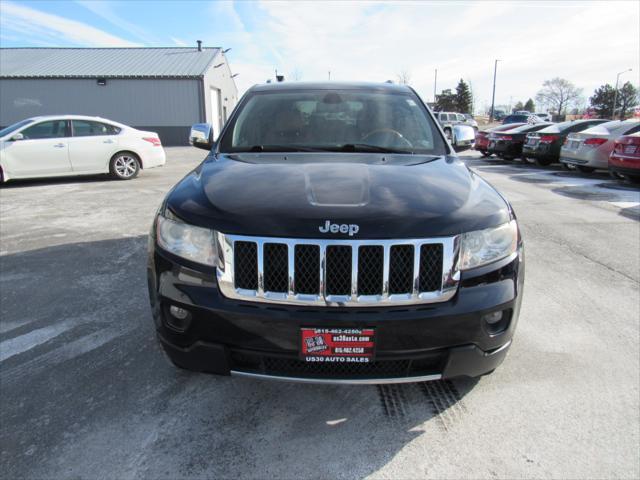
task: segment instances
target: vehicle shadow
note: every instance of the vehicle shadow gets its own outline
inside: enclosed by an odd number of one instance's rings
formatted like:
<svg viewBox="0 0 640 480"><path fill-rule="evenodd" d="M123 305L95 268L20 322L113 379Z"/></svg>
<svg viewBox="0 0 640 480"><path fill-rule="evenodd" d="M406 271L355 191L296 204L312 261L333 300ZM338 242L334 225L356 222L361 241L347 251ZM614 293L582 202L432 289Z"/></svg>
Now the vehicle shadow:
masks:
<svg viewBox="0 0 640 480"><path fill-rule="evenodd" d="M25 179L11 180L5 183L0 184L0 189L12 189L39 186L44 186L64 184L79 184L101 182L111 182L116 180L107 174L97 174L97 175L54 177L31 179Z"/></svg>
<svg viewBox="0 0 640 480"><path fill-rule="evenodd" d="M146 236L67 244L0 256L0 340L3 346L0 368L3 401L0 405L2 460L6 478L74 477L147 478L333 478L338 477L363 478L388 465L415 438L425 435L432 440L430 449L421 452L427 462L444 454L442 440L466 418L464 398L479 381L470 379L399 385L365 386L306 385L197 374L175 368L163 354L156 341L146 293ZM421 469L412 474L402 466L405 476L423 476Z"/></svg>

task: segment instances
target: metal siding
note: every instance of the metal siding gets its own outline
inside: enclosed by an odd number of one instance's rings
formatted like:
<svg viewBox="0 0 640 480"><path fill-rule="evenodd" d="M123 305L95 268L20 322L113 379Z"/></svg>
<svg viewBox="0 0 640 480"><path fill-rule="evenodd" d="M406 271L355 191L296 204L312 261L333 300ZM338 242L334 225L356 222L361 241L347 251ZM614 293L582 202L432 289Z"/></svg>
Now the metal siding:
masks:
<svg viewBox="0 0 640 480"><path fill-rule="evenodd" d="M201 101L199 91L203 82L196 79L108 79L106 86L99 86L95 79L0 79L0 125L6 126L26 118L39 115L64 114L79 114L99 116L133 126L142 125L169 126L189 126L200 121L201 111Z"/></svg>
<svg viewBox="0 0 640 480"><path fill-rule="evenodd" d="M0 78L75 77L201 77L219 53L220 48L203 48L201 52L194 48L182 48L18 48L0 49Z"/></svg>

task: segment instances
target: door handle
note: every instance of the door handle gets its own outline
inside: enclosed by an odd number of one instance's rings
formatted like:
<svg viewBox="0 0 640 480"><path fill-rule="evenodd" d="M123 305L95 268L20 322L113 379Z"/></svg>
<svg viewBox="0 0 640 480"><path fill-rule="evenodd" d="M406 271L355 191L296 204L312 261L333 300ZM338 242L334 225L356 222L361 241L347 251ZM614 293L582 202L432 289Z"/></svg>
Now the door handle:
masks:
<svg viewBox="0 0 640 480"><path fill-rule="evenodd" d="M61 148L65 147L65 144L61 143L60 143L53 145L55 149L56 148Z"/></svg>
<svg viewBox="0 0 640 480"><path fill-rule="evenodd" d="M114 141L110 139L106 140L104 140L103 143L108 144L114 143Z"/></svg>

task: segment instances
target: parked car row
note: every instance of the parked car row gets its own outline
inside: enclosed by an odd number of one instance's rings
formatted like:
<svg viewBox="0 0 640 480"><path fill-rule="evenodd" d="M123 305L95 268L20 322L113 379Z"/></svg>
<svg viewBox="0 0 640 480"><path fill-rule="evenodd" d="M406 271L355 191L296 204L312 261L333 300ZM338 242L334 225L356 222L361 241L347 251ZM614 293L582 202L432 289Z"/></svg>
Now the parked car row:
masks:
<svg viewBox="0 0 640 480"><path fill-rule="evenodd" d="M115 179L128 180L136 177L141 169L153 168L165 164L165 153L157 133L139 130L104 118L88 116L63 115L34 117L19 122L0 130L0 183L13 179L100 174L111 174Z"/></svg>
<svg viewBox="0 0 640 480"><path fill-rule="evenodd" d="M587 119L570 121L554 124L546 122L531 124L520 123L504 124L487 131L481 131L476 134L475 149L480 151L486 158L493 154L505 160L512 160L519 158L544 166L560 162L565 169L575 169L583 173L590 173L597 169L607 169L617 178L627 178L631 180L640 180L640 120L612 121L601 119Z"/></svg>

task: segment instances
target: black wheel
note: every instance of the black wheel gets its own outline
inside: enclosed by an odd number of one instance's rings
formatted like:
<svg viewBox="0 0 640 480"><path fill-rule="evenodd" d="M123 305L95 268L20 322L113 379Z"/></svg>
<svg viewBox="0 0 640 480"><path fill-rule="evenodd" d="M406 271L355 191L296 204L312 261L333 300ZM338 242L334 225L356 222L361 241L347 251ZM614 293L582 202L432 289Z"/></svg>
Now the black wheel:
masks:
<svg viewBox="0 0 640 480"><path fill-rule="evenodd" d="M507 155L503 155L501 158L504 160L509 161L513 161L515 157Z"/></svg>
<svg viewBox="0 0 640 480"><path fill-rule="evenodd" d="M549 166L552 162L551 160L542 158L535 158L535 164L539 166Z"/></svg>
<svg viewBox="0 0 640 480"><path fill-rule="evenodd" d="M140 163L139 159L135 154L128 152L120 152L113 156L110 163L110 172L113 177L120 180L129 180L135 178L138 174L140 170Z"/></svg>
<svg viewBox="0 0 640 480"><path fill-rule="evenodd" d="M485 150L482 150L480 151L483 157L490 157L492 154L489 152Z"/></svg>
<svg viewBox="0 0 640 480"><path fill-rule="evenodd" d="M576 165L576 169L582 173L588 174L594 172L596 168L584 166L580 165Z"/></svg>

